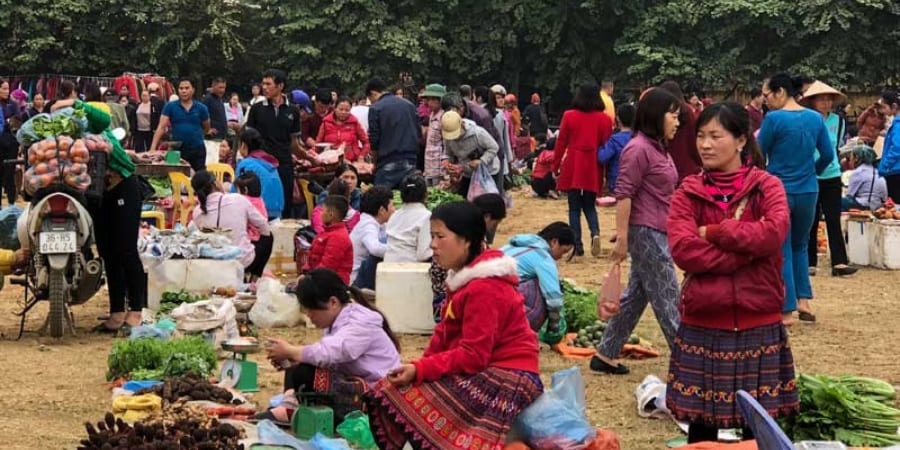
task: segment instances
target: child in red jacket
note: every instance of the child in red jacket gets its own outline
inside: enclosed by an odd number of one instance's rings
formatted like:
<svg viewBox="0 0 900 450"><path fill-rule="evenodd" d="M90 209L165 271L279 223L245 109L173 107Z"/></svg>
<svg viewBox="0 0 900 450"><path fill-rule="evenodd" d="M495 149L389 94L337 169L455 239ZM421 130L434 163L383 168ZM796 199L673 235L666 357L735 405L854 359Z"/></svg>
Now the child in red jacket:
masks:
<svg viewBox="0 0 900 450"><path fill-rule="evenodd" d="M349 206L347 199L341 196L332 195L327 197L323 203L322 214L322 221L325 227L323 232L317 235L311 246L307 263L304 268L304 272L321 267L325 267L334 271L343 279L345 283L349 285L353 259L353 249L347 228L342 221L347 213Z"/></svg>

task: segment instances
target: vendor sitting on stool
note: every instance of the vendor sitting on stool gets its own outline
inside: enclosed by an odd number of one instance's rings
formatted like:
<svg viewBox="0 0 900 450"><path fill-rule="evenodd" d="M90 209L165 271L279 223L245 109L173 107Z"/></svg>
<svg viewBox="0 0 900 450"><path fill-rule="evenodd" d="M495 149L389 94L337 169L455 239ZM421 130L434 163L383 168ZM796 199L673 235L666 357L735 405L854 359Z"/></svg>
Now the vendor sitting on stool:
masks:
<svg viewBox="0 0 900 450"><path fill-rule="evenodd" d="M400 366L399 343L383 314L367 301L357 288L347 286L335 272L322 268L309 271L299 281L296 292L300 304L316 328L325 330L322 339L311 345L292 345L283 339L269 338L267 345L267 356L276 368L285 370L283 403L258 415L258 419L267 419L283 423L289 422L298 404L296 394L302 392L334 395L335 423L339 423L349 411L361 409L361 398L377 381L385 377L390 369Z"/></svg>

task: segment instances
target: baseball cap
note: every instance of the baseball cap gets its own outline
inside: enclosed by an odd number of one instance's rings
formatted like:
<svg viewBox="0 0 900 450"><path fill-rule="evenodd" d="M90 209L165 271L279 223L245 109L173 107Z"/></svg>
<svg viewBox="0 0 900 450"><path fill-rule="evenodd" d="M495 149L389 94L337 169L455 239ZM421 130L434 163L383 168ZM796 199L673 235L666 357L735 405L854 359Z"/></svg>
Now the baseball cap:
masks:
<svg viewBox="0 0 900 450"><path fill-rule="evenodd" d="M312 109L310 106L311 103L309 95L302 90L293 90L291 93L291 102L299 107L303 108L307 113L312 113Z"/></svg>

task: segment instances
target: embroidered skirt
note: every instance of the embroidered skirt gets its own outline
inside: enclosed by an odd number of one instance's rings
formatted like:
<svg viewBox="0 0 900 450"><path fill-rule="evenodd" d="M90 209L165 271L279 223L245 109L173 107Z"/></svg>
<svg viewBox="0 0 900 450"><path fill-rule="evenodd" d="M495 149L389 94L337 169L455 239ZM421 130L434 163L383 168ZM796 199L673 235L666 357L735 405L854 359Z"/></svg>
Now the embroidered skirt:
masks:
<svg viewBox="0 0 900 450"><path fill-rule="evenodd" d="M544 390L538 374L495 368L489 368L475 375L457 375L445 377L437 381L407 386L398 390L386 380L380 381L374 388L373 402L369 412L372 431L381 449L400 450L407 441L416 449L466 449L491 450L504 448L506 436L519 413L536 399Z"/></svg>
<svg viewBox="0 0 900 450"><path fill-rule="evenodd" d="M725 428L743 427L745 423L736 400L736 391L743 390L755 397L766 411L774 417L792 414L800 408L796 386L794 364L787 333L781 322L738 332L697 327L682 324L678 331L671 359L666 394L667 405L677 420Z"/></svg>

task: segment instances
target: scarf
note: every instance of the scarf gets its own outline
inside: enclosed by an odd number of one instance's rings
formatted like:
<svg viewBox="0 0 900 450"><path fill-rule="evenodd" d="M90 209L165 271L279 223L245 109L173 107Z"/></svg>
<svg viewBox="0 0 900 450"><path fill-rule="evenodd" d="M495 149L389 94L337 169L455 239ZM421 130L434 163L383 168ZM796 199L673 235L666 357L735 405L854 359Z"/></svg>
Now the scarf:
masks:
<svg viewBox="0 0 900 450"><path fill-rule="evenodd" d="M727 211L728 205L732 201L735 194L740 191L743 186L746 176L750 169L750 166L744 166L736 171L727 173L716 171L710 171L704 170L704 186L714 201L723 211Z"/></svg>

